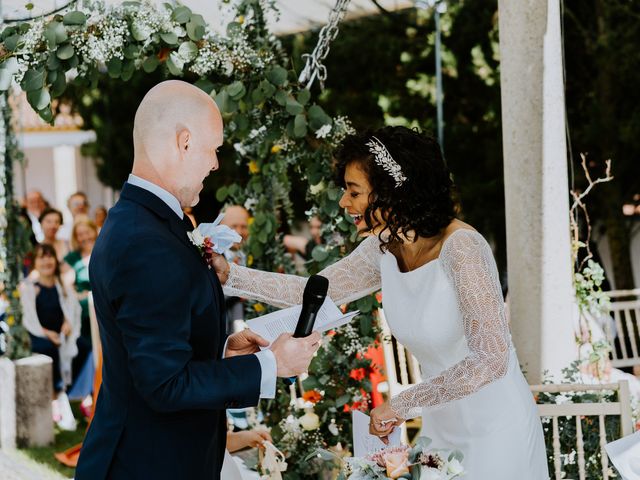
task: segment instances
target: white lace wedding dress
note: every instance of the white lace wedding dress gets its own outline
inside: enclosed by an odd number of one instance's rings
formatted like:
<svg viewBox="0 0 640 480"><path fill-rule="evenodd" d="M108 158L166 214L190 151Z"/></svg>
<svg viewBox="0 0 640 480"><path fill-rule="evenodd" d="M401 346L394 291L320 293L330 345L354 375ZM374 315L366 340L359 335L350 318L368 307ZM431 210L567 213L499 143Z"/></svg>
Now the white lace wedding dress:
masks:
<svg viewBox="0 0 640 480"><path fill-rule="evenodd" d="M467 480L545 480L549 478L542 430L532 395L520 369L509 331L496 267L489 245L478 232L459 228L445 240L438 258L412 271L402 273L393 254L380 252L378 237L368 237L349 255L319 273L330 280L329 295L336 304L346 303L382 288L384 311L393 335L420 361L424 381L391 399L391 407L405 420L422 414L423 434L431 438L435 448L458 449L463 452ZM263 272L233 265L224 291L232 295L251 298L282 307L301 303L306 278Z"/></svg>

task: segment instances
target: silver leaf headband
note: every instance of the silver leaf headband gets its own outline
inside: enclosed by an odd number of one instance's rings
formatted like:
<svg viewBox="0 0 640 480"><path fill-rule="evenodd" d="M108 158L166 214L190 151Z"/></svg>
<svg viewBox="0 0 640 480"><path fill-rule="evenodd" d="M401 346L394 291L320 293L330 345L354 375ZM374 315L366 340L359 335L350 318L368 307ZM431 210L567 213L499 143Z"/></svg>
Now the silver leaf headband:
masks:
<svg viewBox="0 0 640 480"><path fill-rule="evenodd" d="M402 185L407 178L403 173L400 166L393 158L383 143L376 137L372 135L372 139L368 142L366 144L369 148L370 153L374 156L374 161L392 176L395 181L395 186L396 188Z"/></svg>

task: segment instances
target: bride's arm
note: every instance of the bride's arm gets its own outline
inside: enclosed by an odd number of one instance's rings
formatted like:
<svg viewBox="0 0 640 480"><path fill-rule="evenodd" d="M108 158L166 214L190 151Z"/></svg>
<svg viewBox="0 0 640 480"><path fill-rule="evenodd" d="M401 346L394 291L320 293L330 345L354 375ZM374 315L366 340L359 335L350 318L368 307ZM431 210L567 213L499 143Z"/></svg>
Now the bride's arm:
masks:
<svg viewBox="0 0 640 480"><path fill-rule="evenodd" d="M413 418L420 415L422 408L440 405L470 395L486 385L504 376L507 372L510 352L510 334L504 311L504 304L496 267L490 247L479 233L469 230L455 232L445 244L440 256L443 267L447 273L456 291L470 353L466 358L451 367L419 384L408 389L391 399L390 405L393 411L403 419Z"/></svg>
<svg viewBox="0 0 640 480"><path fill-rule="evenodd" d="M373 236L365 239L352 253L318 273L329 280L329 288L328 295L338 305L355 300L380 289L380 269L379 264L381 255L378 238ZM307 279L300 276L267 272L231 264L229 276L223 287L226 295L253 299L279 307L286 307L302 303L302 297Z"/></svg>

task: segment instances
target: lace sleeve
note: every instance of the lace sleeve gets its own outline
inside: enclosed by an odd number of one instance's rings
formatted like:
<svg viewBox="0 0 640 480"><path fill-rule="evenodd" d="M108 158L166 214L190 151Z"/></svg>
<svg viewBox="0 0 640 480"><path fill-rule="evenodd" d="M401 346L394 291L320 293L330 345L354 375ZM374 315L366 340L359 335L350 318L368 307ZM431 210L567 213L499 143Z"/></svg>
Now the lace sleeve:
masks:
<svg viewBox="0 0 640 480"><path fill-rule="evenodd" d="M380 289L380 258L382 254L379 248L379 240L375 236L365 238L352 253L318 273L329 279L329 297L338 305L355 300ZM223 287L226 295L243 297L267 303L279 307L285 307L300 304L306 283L306 278L298 276L261 271L232 264L228 280Z"/></svg>
<svg viewBox="0 0 640 480"><path fill-rule="evenodd" d="M470 395L486 385L504 376L507 372L510 348L510 335L504 311L504 304L496 267L490 247L479 233L469 230L457 230L446 240L440 255L441 262L456 292L470 354L458 363L421 383L410 388L391 399L391 407L401 418L408 419L420 415L422 408L440 405Z"/></svg>

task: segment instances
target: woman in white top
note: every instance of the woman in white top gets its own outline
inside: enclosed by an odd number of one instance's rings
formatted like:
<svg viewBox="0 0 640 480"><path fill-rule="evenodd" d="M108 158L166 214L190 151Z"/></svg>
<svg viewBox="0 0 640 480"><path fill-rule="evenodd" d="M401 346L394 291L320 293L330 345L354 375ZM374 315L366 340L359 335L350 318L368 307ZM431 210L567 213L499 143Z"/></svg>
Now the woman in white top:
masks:
<svg viewBox="0 0 640 480"><path fill-rule="evenodd" d="M351 254L319 273L330 279L329 296L337 305L348 302L382 289L385 314L392 332L420 361L424 381L402 392L371 412L370 432L383 438L407 419L422 415L423 434L431 438L435 448L459 449L465 454L464 463L467 480L548 479L548 471L543 434L533 398L520 368L507 324L497 269L489 245L476 230L455 218L451 177L443 161L439 145L433 139L403 127L386 127L377 131L347 137L336 154L338 179L346 190L339 203L352 218L361 234L368 236ZM281 306L300 304L306 280L300 277L264 272L227 264L219 257L215 266L228 294L251 298Z"/></svg>

